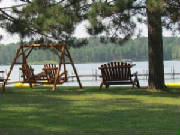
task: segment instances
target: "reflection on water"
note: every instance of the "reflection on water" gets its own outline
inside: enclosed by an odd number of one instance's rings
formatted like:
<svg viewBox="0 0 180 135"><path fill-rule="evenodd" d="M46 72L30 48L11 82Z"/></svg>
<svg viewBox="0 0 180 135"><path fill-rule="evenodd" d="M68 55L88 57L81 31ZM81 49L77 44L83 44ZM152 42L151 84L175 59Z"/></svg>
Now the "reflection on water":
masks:
<svg viewBox="0 0 180 135"><path fill-rule="evenodd" d="M77 70L79 75L83 75L98 74L100 75L100 70L97 69L99 68L102 63L92 63L90 64L75 64ZM164 72L167 73L172 73L174 69L175 74L176 73L180 73L180 61L165 61L164 64ZM132 68L132 72L138 72L138 74L147 74L148 72L148 62L135 62L133 63L137 65ZM83 87L84 86L99 86L101 81L101 78L97 78L97 81L95 77L83 77L79 79L81 79ZM10 81L20 81L22 80L21 75L21 71L19 70L20 66L14 66L13 70L10 77ZM175 79L172 79L172 76L165 76L165 82L180 82L180 76L175 76ZM147 77L143 76L139 76L141 86L147 86ZM32 65L33 69L34 67L35 74L41 72L43 67L43 65ZM70 79L69 78L69 82L62 84L65 86L69 85L67 86L73 85L71 86L78 85L74 77L74 80ZM68 76L69 75L74 75L73 69L72 69L71 65L67 65ZM10 66L1 65L0 68L0 70L4 70L7 73L10 67Z"/></svg>

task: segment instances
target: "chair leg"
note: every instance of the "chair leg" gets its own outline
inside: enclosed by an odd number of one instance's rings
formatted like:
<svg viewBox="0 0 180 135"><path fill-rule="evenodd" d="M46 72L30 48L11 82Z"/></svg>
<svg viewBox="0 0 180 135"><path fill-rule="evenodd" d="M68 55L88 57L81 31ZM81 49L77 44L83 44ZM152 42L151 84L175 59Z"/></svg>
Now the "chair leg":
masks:
<svg viewBox="0 0 180 135"><path fill-rule="evenodd" d="M134 89L135 82L133 81L132 85L132 89Z"/></svg>
<svg viewBox="0 0 180 135"><path fill-rule="evenodd" d="M137 76L138 75L135 75L134 82L134 84L138 87L136 88L140 88L140 84L138 79Z"/></svg>
<svg viewBox="0 0 180 135"><path fill-rule="evenodd" d="M100 89L99 87L100 90L104 84L103 80L100 85Z"/></svg>
<svg viewBox="0 0 180 135"><path fill-rule="evenodd" d="M109 84L106 84L106 88L109 88Z"/></svg>
<svg viewBox="0 0 180 135"><path fill-rule="evenodd" d="M136 81L136 85L139 89L140 88L140 84L138 78Z"/></svg>
<svg viewBox="0 0 180 135"><path fill-rule="evenodd" d="M29 83L30 88L32 88L32 83Z"/></svg>

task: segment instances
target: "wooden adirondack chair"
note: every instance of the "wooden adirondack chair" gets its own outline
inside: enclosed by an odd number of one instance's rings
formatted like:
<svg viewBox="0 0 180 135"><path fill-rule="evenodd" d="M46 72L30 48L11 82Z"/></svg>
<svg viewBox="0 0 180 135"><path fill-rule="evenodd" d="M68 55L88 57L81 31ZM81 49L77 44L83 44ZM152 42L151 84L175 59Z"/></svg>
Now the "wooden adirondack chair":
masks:
<svg viewBox="0 0 180 135"><path fill-rule="evenodd" d="M110 85L127 85L131 84L134 89L135 84L139 89L140 87L139 81L137 76L137 72L133 74L131 74L131 69L133 65L131 64L120 62L122 63L118 62L111 62L111 63L100 65L102 66L98 68L102 71L101 72L102 81L100 85L100 90L104 84L105 85L107 89Z"/></svg>
<svg viewBox="0 0 180 135"><path fill-rule="evenodd" d="M54 84L55 83L56 75L57 77L57 81L56 82L57 84L61 84L65 82L67 82L68 78L67 80L67 71L66 70L62 73L58 74L57 72L58 70L58 66L57 68L55 64L45 64L43 69L46 74L47 78L47 83L50 84Z"/></svg>

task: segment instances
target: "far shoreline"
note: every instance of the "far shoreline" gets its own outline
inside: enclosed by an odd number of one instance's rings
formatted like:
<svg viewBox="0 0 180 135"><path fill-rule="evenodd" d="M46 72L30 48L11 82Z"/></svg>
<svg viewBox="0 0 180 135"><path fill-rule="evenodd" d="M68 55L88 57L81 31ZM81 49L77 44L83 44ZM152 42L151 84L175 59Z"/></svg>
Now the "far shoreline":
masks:
<svg viewBox="0 0 180 135"><path fill-rule="evenodd" d="M58 62L52 61L43 61L41 62L30 62L27 64L32 65L38 65L51 64L58 64ZM105 61L103 62L93 62L79 63L73 63L76 64L98 64L112 62L116 62L116 61L107 61L109 62ZM137 62L148 62L148 60L141 60L137 61L132 61L132 63ZM180 58L179 60L164 60L164 62L167 61L165 62L171 61L175 61L173 62L177 61L175 62L180 62ZM0 64L0 66L7 66L11 65L11 63L9 64ZM117 60L117 62L119 62L121 61L119 60Z"/></svg>

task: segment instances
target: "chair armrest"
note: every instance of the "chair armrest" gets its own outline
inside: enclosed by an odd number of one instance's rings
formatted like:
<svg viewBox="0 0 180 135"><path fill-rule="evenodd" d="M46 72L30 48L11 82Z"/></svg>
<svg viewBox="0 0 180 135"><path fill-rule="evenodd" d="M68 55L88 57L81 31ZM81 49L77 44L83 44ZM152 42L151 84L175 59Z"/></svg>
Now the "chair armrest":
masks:
<svg viewBox="0 0 180 135"><path fill-rule="evenodd" d="M138 72L136 72L132 74L130 75L133 76L137 77Z"/></svg>
<svg viewBox="0 0 180 135"><path fill-rule="evenodd" d="M60 75L59 73L59 77L63 76L63 75L67 74L67 71L62 72Z"/></svg>

